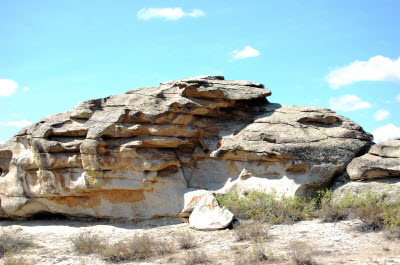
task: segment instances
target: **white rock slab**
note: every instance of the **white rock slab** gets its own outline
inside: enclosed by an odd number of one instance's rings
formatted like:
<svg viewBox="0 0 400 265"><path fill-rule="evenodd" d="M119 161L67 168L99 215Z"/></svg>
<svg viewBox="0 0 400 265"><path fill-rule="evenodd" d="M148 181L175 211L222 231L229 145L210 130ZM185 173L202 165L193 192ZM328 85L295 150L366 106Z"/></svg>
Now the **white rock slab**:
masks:
<svg viewBox="0 0 400 265"><path fill-rule="evenodd" d="M192 213L189 218L189 224L191 228L199 230L214 230L223 229L229 226L233 220L234 215L228 210L223 207L220 207L216 198L211 194L206 194L199 202L194 209Z"/></svg>

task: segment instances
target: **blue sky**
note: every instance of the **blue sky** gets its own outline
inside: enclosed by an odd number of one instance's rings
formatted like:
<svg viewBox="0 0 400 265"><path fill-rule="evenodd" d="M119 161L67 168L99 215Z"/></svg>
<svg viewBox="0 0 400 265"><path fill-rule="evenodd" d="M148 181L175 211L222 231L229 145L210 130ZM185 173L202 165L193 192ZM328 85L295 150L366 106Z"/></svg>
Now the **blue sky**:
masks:
<svg viewBox="0 0 400 265"><path fill-rule="evenodd" d="M399 1L173 1L45 1L0 1L0 143L9 140L21 127L48 115L69 110L84 100L122 93L136 87L157 85L161 82L200 75L224 75L226 79L244 79L263 83L273 92L270 101L287 105L318 106L330 108L350 118L375 135L377 142L400 136L400 38Z"/></svg>

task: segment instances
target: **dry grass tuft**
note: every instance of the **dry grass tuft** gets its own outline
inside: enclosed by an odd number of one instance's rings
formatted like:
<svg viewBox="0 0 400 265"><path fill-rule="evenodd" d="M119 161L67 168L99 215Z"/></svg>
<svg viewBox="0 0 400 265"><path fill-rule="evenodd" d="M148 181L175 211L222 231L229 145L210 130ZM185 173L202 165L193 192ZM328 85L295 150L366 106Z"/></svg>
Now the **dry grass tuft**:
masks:
<svg viewBox="0 0 400 265"><path fill-rule="evenodd" d="M173 252L172 245L165 242L157 241L146 234L139 236L134 236L133 238L126 240L122 240L116 243L110 242L103 238L89 231L87 231L70 238L75 247L76 251L83 254L98 254L103 260L115 263L128 261L143 260L156 256L161 256L169 254Z"/></svg>
<svg viewBox="0 0 400 265"><path fill-rule="evenodd" d="M184 233L183 232L181 233L176 234L176 238L180 249L191 249L196 247L197 246L197 242L195 238L192 234L188 232Z"/></svg>
<svg viewBox="0 0 400 265"><path fill-rule="evenodd" d="M105 243L106 245L106 239L101 237L100 236L95 234L90 231L85 231L77 235L70 238L70 239L73 244L76 251L83 254L90 254L99 252L102 248Z"/></svg>
<svg viewBox="0 0 400 265"><path fill-rule="evenodd" d="M207 264L211 262L209 257L208 257L204 251L199 252L195 250L191 250L186 252L186 258L185 260L187 265L202 264Z"/></svg>
<svg viewBox="0 0 400 265"><path fill-rule="evenodd" d="M234 231L235 237L237 241L252 240L256 242L260 242L265 241L268 237L268 228L264 225L261 223L256 222L254 223L243 225L238 225L234 226Z"/></svg>
<svg viewBox="0 0 400 265"><path fill-rule="evenodd" d="M291 258L292 264L297 265L318 265L318 263L317 263L313 260L312 255L311 247L305 243L303 242L294 242L290 244L291 250Z"/></svg>
<svg viewBox="0 0 400 265"><path fill-rule="evenodd" d="M5 258L3 262L5 262L2 264L7 265L29 265L33 263L29 262L28 261L28 260L23 257L17 258L9 257L11 258Z"/></svg>
<svg viewBox="0 0 400 265"><path fill-rule="evenodd" d="M137 236L127 241L121 241L115 244L107 244L100 253L103 259L108 261L115 262L129 261L138 260L143 260L149 258L155 254L154 248L156 248L156 242L149 237L147 234L141 236Z"/></svg>
<svg viewBox="0 0 400 265"><path fill-rule="evenodd" d="M251 250L246 253L241 252L240 255L235 257L234 264L237 265L258 264L268 264L275 263L279 261L279 259L274 256L271 252L266 250L265 246L262 244L258 243L258 244L253 245Z"/></svg>
<svg viewBox="0 0 400 265"><path fill-rule="evenodd" d="M2 257L7 253L11 253L19 251L29 247L33 245L31 238L25 234L17 230L13 231L7 231L1 230L0 233L0 258Z"/></svg>

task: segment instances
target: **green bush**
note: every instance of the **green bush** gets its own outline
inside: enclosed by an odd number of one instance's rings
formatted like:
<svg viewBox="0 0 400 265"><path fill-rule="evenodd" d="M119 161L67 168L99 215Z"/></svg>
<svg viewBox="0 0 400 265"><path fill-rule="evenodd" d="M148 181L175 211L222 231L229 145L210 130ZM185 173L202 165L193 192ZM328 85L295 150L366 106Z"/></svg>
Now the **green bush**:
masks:
<svg viewBox="0 0 400 265"><path fill-rule="evenodd" d="M291 224L297 221L310 219L316 206L316 199L310 199L308 200L299 196L289 197L284 196L278 197L275 191L269 194L262 191L254 190L244 197L239 197L239 191L231 192L225 195L217 195L217 198L221 206L223 206L230 210L238 219L249 219L267 222L271 224Z"/></svg>
<svg viewBox="0 0 400 265"><path fill-rule="evenodd" d="M333 201L333 191L328 189L318 192L317 197L308 199L297 196L290 197L282 196L277 196L276 191L268 194L263 191L257 190L251 192L246 196L241 196L239 191L230 192L224 195L216 195L220 205L225 207L235 214L236 218L241 219L248 219L275 224L291 224L297 221L310 219L314 217L318 217L325 221L331 222L345 219L352 214L361 220L363 224L359 229L363 231L370 231L385 228L399 235L400 227L400 203L390 204L384 200L384 195L375 195L369 192L362 193L355 195L348 192L344 197L339 200ZM236 238L244 240L247 236L246 231L240 231Z"/></svg>
<svg viewBox="0 0 400 265"><path fill-rule="evenodd" d="M336 203L333 203L333 193L331 189L327 189L325 190L319 191L317 197L318 205L317 214L315 214L325 222L335 222L337 221L346 219L348 217L349 213L346 207L343 206Z"/></svg>

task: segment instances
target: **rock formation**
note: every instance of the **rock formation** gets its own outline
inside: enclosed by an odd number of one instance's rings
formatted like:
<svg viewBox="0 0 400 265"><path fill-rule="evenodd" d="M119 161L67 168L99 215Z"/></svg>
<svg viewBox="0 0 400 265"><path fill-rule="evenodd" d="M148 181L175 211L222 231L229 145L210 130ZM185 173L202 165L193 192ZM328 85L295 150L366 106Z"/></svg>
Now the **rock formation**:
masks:
<svg viewBox="0 0 400 265"><path fill-rule="evenodd" d="M394 140L373 145L367 154L356 158L348 165L347 170L350 180L351 181L335 190L335 197L339 198L344 196L349 192L354 195L361 194L370 193L376 196L383 196L386 201L393 202L400 201L400 137Z"/></svg>
<svg viewBox="0 0 400 265"><path fill-rule="evenodd" d="M244 168L249 174L240 178L240 184L291 195L311 195L317 190L329 186L335 176L342 173L353 158L365 153L371 145L372 136L352 121L328 109L316 107L285 106L271 103L266 99L272 93L261 84L247 81L228 81L221 77L206 76L162 83L159 87L136 88L123 94L85 101L69 111L46 117L22 130L0 148L0 166L2 173L0 180L1 217L28 217L41 212L59 213L77 217L89 216L105 218L143 219L164 216L177 216L184 207L184 195L187 190L202 189L213 191L231 186Z"/></svg>

